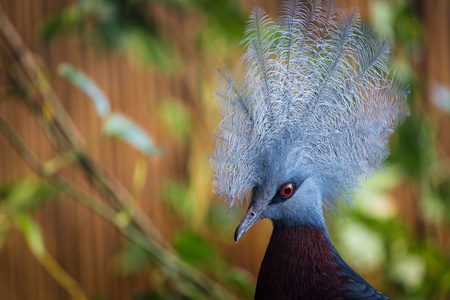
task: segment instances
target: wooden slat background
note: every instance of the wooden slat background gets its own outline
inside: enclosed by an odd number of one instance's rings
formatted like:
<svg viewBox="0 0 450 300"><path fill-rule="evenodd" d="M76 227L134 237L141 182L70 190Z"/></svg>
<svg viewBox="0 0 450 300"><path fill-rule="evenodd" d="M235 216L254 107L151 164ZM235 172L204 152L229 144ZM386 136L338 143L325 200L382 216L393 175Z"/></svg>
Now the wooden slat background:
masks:
<svg viewBox="0 0 450 300"><path fill-rule="evenodd" d="M188 150L179 143L168 139L167 129L162 127L157 115L158 101L162 98L172 97L202 103L213 100L212 94L207 95L201 90L200 71L188 67L185 76L164 77L143 68L134 66L122 55L102 56L83 45L74 35L58 39L46 49L39 41L38 28L44 18L60 10L72 1L65 0L0 0L1 5L30 49L42 59L52 73L61 62L69 62L85 71L108 95L114 110L123 112L148 130L165 151L163 156L149 164L149 176L145 188L142 206L164 235L169 239L174 229L184 225L160 202L161 186L164 178L183 178L189 175L190 168L186 159ZM147 276L120 278L113 270L113 257L123 243L123 239L113 227L83 207L66 199L47 206L35 214L43 230L46 244L50 252L57 260L79 283L88 296L102 295L115 299L131 299L131 294L150 288ZM450 2L446 0L429 0L418 3L425 26L425 49L416 62L428 92L424 95L423 108L432 111L441 146L439 155L450 157L450 122L448 117L430 104L433 83L437 82L450 87ZM69 299L68 295L43 269L33 257L21 236L15 231L0 252L0 299L10 300L41 299ZM90 141L98 135L101 124L90 101L79 91L64 80L55 78L54 87L85 140ZM48 160L55 154L32 116L20 105L14 102L1 103L1 112L42 160ZM225 246L227 256L237 264L247 269L256 276L270 233L270 224L262 221L238 245L231 242ZM134 150L118 142L109 142L93 153L101 165L129 187L137 154ZM30 170L0 134L0 179L2 183L30 174ZM259 4L272 14L277 12L280 1L259 0L249 0L247 4L248 9ZM344 5L360 7L363 16L370 16L368 1L355 1L342 1ZM209 137L214 127L203 129L204 136L205 157L211 150L211 141ZM449 248L448 235L440 231L436 233L443 246ZM70 174L73 181L89 188L78 173ZM215 78L215 68L221 66L205 66L211 77ZM198 90L187 94L188 86L198 86ZM404 195L412 194L405 190Z"/></svg>

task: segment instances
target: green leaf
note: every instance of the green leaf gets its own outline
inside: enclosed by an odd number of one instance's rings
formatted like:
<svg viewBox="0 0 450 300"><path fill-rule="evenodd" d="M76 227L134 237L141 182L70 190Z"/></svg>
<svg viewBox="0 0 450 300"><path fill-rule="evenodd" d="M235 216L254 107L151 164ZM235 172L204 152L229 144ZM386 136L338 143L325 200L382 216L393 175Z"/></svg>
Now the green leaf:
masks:
<svg viewBox="0 0 450 300"><path fill-rule="evenodd" d="M117 113L112 113L105 118L104 133L108 136L115 137L123 140L136 148L142 152L148 155L158 154L159 152L158 148L154 145L149 135L142 129L133 123L129 119L122 115Z"/></svg>
<svg viewBox="0 0 450 300"><path fill-rule="evenodd" d="M93 81L80 71L68 64L64 63L59 66L59 72L61 75L69 80L82 90L82 91L92 99L95 105L97 111L100 116L104 117L109 114L110 110L109 102L107 98L100 88L92 82Z"/></svg>
<svg viewBox="0 0 450 300"><path fill-rule="evenodd" d="M436 160L435 153L435 147L436 143L434 139L433 130L431 124L427 119L412 113L398 129L396 134L396 138L392 143L391 157L390 155L389 160L392 164L398 164L403 169L404 175L412 179L419 180L427 177L431 166L433 166Z"/></svg>
<svg viewBox="0 0 450 300"><path fill-rule="evenodd" d="M158 109L158 115L170 130L173 135L177 138L182 139L188 138L191 131L191 121L190 117L189 110L182 102L174 99L163 99L160 103Z"/></svg>
<svg viewBox="0 0 450 300"><path fill-rule="evenodd" d="M134 244L128 243L118 254L115 259L115 265L117 269L121 275L127 275L138 272L143 270L150 264L151 260L147 253L140 247Z"/></svg>
<svg viewBox="0 0 450 300"><path fill-rule="evenodd" d="M136 63L150 66L167 75L173 74L176 71L180 71L183 67L183 61L179 53L172 43L168 39L161 35L157 34L150 34L145 30L139 28L133 27L128 30L124 43L128 56Z"/></svg>
<svg viewBox="0 0 450 300"><path fill-rule="evenodd" d="M199 266L206 267L209 269L213 269L220 263L219 261L218 254L212 243L201 236L194 232L181 232L175 239L173 243L174 248L183 260L188 263L192 265L197 267Z"/></svg>
<svg viewBox="0 0 450 300"><path fill-rule="evenodd" d="M209 36L214 39L223 38L227 40L233 45L242 38L243 33L247 17L247 13L242 10L241 2L237 0L225 0L221 1L211 0L207 0L203 1L194 1L197 10L204 14L207 19L207 26L201 29L204 33L209 31Z"/></svg>
<svg viewBox="0 0 450 300"><path fill-rule="evenodd" d="M24 236L26 241L34 255L38 257L44 255L45 251L44 243L40 229L37 225L27 214L21 214L16 216L15 220L18 227L22 232Z"/></svg>
<svg viewBox="0 0 450 300"><path fill-rule="evenodd" d="M231 268L227 273L227 279L231 284L237 288L247 296L251 299L254 293L254 285L255 287L254 281L251 275L246 271L242 269L236 268Z"/></svg>
<svg viewBox="0 0 450 300"><path fill-rule="evenodd" d="M58 194L54 188L47 184L41 181L28 179L25 179L0 187L0 201L4 202L5 207L9 212L14 214L18 213L27 212L56 198Z"/></svg>
<svg viewBox="0 0 450 300"><path fill-rule="evenodd" d="M59 13L55 15L51 16L45 20L42 27L40 31L41 38L45 44L49 44L52 39L59 35L65 34L74 30L81 25L81 23L85 21L86 15L78 4L75 4L68 7Z"/></svg>
<svg viewBox="0 0 450 300"><path fill-rule="evenodd" d="M161 193L162 199L180 214L186 218L192 217L192 208L193 210L192 204L189 200L188 193L189 195L189 190L187 185L179 181L167 181L162 184L162 191Z"/></svg>

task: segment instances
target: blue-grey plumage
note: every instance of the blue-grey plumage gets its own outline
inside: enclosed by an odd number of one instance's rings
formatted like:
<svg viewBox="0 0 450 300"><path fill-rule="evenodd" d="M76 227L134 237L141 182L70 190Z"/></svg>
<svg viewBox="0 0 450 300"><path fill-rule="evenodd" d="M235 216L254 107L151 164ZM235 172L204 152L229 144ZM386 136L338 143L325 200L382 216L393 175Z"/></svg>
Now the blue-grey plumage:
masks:
<svg viewBox="0 0 450 300"><path fill-rule="evenodd" d="M251 196L250 206L235 235L236 242L255 222L267 217L274 222L274 233L284 228L313 228L327 231L322 210L324 206L334 207L338 201L351 199L351 193L359 183L381 168L389 152L388 141L396 126L408 113L406 103L407 91L395 76L390 61L392 43L388 40L377 38L372 28L361 22L357 9L341 10L332 0L316 1L289 0L283 3L279 20L273 22L261 8L255 8L245 32L244 42L246 51L236 68L227 72L220 72L222 78L215 95L224 117L215 134L215 151L211 159L214 172L215 191L232 205ZM336 260L342 271L346 268Z"/></svg>

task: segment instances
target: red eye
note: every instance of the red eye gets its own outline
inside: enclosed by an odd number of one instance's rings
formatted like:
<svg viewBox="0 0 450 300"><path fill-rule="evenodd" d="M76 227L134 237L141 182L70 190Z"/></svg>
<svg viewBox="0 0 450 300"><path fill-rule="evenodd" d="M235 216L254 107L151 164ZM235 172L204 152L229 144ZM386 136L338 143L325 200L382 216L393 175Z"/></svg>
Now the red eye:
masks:
<svg viewBox="0 0 450 300"><path fill-rule="evenodd" d="M284 197L288 197L292 196L292 195L294 191L294 185L292 184L287 184L287 185L283 187L281 191L281 195Z"/></svg>

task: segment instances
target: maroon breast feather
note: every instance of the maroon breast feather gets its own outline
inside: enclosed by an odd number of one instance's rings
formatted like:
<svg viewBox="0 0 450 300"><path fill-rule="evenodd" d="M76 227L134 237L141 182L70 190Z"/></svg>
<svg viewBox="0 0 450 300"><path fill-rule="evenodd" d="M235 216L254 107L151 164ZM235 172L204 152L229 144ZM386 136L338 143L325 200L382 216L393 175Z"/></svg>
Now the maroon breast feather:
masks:
<svg viewBox="0 0 450 300"><path fill-rule="evenodd" d="M349 281L343 274L335 259L335 250L324 229L306 227L286 227L279 229L274 229L259 272L256 290L255 299L265 299L269 300L286 299L344 299L344 287Z"/></svg>

